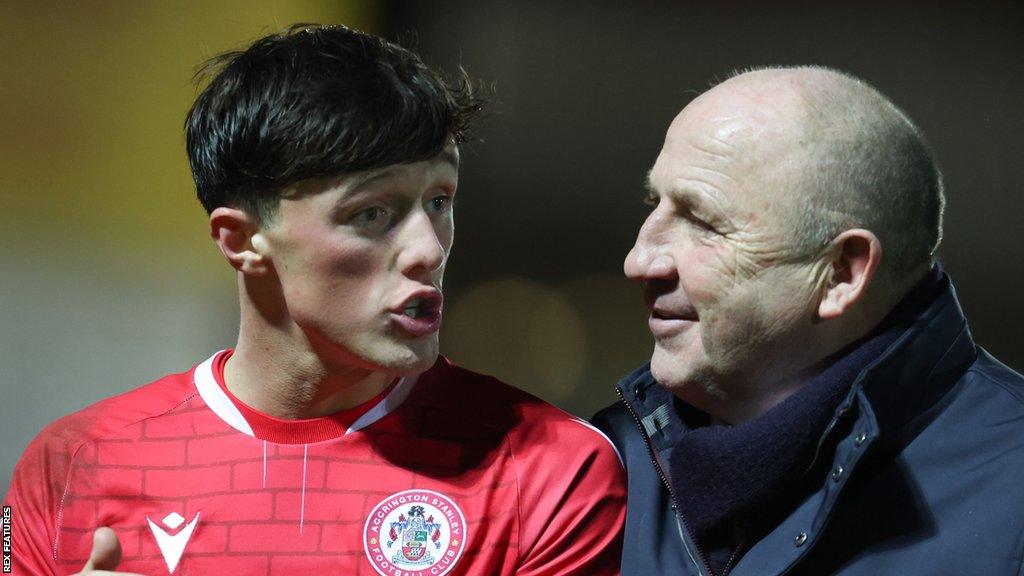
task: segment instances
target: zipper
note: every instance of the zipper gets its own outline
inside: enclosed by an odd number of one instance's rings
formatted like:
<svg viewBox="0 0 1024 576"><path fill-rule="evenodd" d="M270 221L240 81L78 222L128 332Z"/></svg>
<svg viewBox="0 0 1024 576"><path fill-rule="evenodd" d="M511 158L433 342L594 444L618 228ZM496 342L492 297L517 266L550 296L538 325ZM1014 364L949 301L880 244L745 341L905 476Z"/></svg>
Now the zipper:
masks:
<svg viewBox="0 0 1024 576"><path fill-rule="evenodd" d="M722 576L727 576L731 570L735 561L736 561L739 556L741 551L743 550L744 542L740 541L737 544L735 549L731 555L723 569Z"/></svg>
<svg viewBox="0 0 1024 576"><path fill-rule="evenodd" d="M616 386L616 392L620 400L624 405L636 424L660 479L669 494L680 538L691 561L698 570L698 576L714 576L714 572L710 568L708 562L694 540L695 556L687 543L688 539L692 541L692 535L686 526L681 514L675 492L668 480L663 468L643 427L641 420L632 407L625 399L624 395L620 389Z"/></svg>

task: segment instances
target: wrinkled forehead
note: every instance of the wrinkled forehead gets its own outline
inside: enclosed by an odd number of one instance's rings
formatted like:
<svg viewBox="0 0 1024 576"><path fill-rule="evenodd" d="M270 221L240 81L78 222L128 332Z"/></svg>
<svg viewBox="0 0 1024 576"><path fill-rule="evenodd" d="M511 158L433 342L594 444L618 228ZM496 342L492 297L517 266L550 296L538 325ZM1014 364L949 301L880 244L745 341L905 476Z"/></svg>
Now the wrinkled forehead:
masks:
<svg viewBox="0 0 1024 576"><path fill-rule="evenodd" d="M698 152L710 159L728 163L732 167L767 177L798 164L803 156L800 151L810 144L806 136L807 114L803 98L796 90L776 82L758 82L744 81L741 77L726 82L706 92L694 100L677 115L666 134L665 149L666 153Z"/></svg>
<svg viewBox="0 0 1024 576"><path fill-rule="evenodd" d="M740 220L763 219L767 212L785 220L793 207L801 188L802 167L807 154L802 154L798 126L800 121L799 100L746 86L735 87L727 82L701 95L680 112L669 127L663 148L649 176L649 188L689 206L697 206L693 198L703 199L703 203L716 206L718 211Z"/></svg>

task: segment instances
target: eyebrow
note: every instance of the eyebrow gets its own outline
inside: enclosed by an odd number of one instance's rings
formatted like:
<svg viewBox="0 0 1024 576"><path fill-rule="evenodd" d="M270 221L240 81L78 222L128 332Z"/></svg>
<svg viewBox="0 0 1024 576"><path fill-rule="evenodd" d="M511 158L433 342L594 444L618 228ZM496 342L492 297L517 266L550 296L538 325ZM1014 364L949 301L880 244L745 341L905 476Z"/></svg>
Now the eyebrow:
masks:
<svg viewBox="0 0 1024 576"><path fill-rule="evenodd" d="M658 196L658 192L654 188L651 182L651 174L652 170L649 170L646 175L644 179L643 185L645 193L645 196L649 197L654 196Z"/></svg>
<svg viewBox="0 0 1024 576"><path fill-rule="evenodd" d="M353 194L364 188L371 182L387 178L394 176L395 166L391 165L369 174L364 178L352 183L348 190L348 194ZM442 162L449 164L458 172L459 170L459 156L455 149L451 147L444 147L440 154L434 157Z"/></svg>
<svg viewBox="0 0 1024 576"><path fill-rule="evenodd" d="M674 187L665 192L665 196L670 196L672 201L678 204L685 206L689 211L709 217L716 215L718 211L715 210L713 205L709 203L703 195L689 188L683 187ZM650 171L644 181L644 187L647 195L659 196L662 194L651 184Z"/></svg>
<svg viewBox="0 0 1024 576"><path fill-rule="evenodd" d="M356 192L368 184L375 181L392 177L396 168L394 164L369 175L352 184L349 189L349 193ZM457 149L451 146L446 146L439 155L433 158L449 164L458 172L460 161Z"/></svg>
<svg viewBox="0 0 1024 576"><path fill-rule="evenodd" d="M349 194L356 192L363 188L368 184L375 181L385 179L394 176L394 167L387 167L385 168L371 173L360 179L349 187Z"/></svg>

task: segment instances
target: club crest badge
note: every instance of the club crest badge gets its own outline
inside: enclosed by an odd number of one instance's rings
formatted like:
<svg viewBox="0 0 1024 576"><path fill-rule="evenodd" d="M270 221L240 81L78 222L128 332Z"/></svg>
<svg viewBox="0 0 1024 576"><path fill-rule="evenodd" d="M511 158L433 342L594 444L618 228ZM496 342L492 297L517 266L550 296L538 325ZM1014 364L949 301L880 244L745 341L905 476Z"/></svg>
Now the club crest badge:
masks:
<svg viewBox="0 0 1024 576"><path fill-rule="evenodd" d="M448 573L454 567L461 556L467 539L467 528L464 515L454 501L442 494L433 491L413 489L395 493L382 500L371 510L364 527L364 548L371 564L381 576L441 576Z"/></svg>

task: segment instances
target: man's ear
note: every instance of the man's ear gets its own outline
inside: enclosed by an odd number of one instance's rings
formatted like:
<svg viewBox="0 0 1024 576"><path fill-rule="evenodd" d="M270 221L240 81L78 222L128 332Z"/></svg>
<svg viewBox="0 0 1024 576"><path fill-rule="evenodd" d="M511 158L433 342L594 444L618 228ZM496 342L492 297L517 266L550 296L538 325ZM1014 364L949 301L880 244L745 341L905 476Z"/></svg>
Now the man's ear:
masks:
<svg viewBox="0 0 1024 576"><path fill-rule="evenodd" d="M833 240L829 253L832 259L829 283L819 304L818 314L821 319L828 320L841 316L866 295L882 257L882 245L875 234L865 229L851 229L843 232Z"/></svg>
<svg viewBox="0 0 1024 576"><path fill-rule="evenodd" d="M270 269L270 261L265 240L260 233L260 228L253 218L242 210L229 207L217 207L210 215L210 230L211 236L226 259L236 270L249 275L260 276L267 274Z"/></svg>

